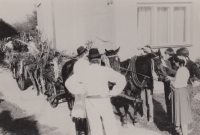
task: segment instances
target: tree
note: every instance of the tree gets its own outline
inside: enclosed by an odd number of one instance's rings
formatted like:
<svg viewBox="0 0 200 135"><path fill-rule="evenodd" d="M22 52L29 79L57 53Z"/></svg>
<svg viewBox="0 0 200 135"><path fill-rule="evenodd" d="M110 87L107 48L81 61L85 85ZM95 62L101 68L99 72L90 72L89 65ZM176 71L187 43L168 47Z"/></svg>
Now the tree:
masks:
<svg viewBox="0 0 200 135"><path fill-rule="evenodd" d="M36 35L37 18L37 12L35 9L30 16L30 14L26 15L26 21L20 23L18 22L12 25L21 33L30 33L32 35Z"/></svg>

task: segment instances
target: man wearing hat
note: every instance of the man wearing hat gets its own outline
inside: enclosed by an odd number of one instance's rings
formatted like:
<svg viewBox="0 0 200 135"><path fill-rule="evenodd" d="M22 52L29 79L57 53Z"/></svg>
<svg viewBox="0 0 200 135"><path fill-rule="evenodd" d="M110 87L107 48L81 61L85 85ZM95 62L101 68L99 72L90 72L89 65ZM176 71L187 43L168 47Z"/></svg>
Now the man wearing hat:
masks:
<svg viewBox="0 0 200 135"><path fill-rule="evenodd" d="M67 80L65 84L69 91L75 95L75 99L74 104L72 111L72 118L75 123L76 133L78 135L87 135L89 131L88 130L88 124L86 117L85 100L85 93L78 93L73 89L78 89L78 91L82 91L82 89L81 87L77 87L73 85L71 86L73 87L69 87L68 82L70 83L70 78L77 74L83 77L82 74L87 66L89 66L89 63L86 56L88 51L87 50L87 49L82 46L80 46L77 50L77 54L76 59L78 59L76 63L74 65L74 69L73 67L74 74L68 79Z"/></svg>
<svg viewBox="0 0 200 135"><path fill-rule="evenodd" d="M69 79L66 83L67 88L72 90L75 93L79 93L86 94L85 104L91 131L91 135L103 135L103 126L105 131L106 135L119 135L115 117L114 114L110 100L110 96L115 96L121 93L124 88L126 84L126 81L124 76L110 68L101 66L100 64L101 62L101 55L98 50L97 48L91 48L87 57L88 57L90 64L87 68L85 68L83 73L77 74L75 74L71 77ZM108 82L112 82L116 84L111 91L109 91L108 84Z"/></svg>
<svg viewBox="0 0 200 135"><path fill-rule="evenodd" d="M173 77L175 77L176 70L178 69L178 68L174 62L173 61L173 55L175 54L173 49L171 48L167 48L164 53L164 61L166 65L166 67L169 67L165 70L171 69L170 70L168 73L170 73L170 77L168 75L168 78ZM166 106L168 118L170 121L171 123L171 116L172 118L171 113L172 115L171 108L171 101L170 94L172 90L171 89L170 85L170 81L167 79L163 81L164 87L165 96Z"/></svg>

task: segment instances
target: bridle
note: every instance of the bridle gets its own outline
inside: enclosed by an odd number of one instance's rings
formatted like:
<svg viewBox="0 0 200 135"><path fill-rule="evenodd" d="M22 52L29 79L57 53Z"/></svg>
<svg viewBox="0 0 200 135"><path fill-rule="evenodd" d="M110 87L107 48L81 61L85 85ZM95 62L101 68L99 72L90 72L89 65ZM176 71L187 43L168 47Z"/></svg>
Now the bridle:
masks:
<svg viewBox="0 0 200 135"><path fill-rule="evenodd" d="M154 70L160 79L162 75L163 77L166 76L162 72L164 72L162 68L158 66L156 66L158 70ZM160 57L158 56L152 59L152 60L154 60ZM158 64L157 64L158 65ZM162 71L162 72L161 72Z"/></svg>
<svg viewBox="0 0 200 135"><path fill-rule="evenodd" d="M129 70L130 65L130 61L127 69L120 66L119 69L125 70L126 71L124 75L126 76L128 72L132 72L131 73L139 75L144 77L148 79L158 80L156 79L151 77L143 74L132 71ZM161 74L160 71L158 71L154 70L158 76L163 76L162 72ZM158 55L152 51L151 53L157 57L152 58L152 60L156 59L160 56L156 56ZM111 56L106 56L109 58L118 57L118 55L109 55ZM157 68L160 70L163 70L159 68Z"/></svg>
<svg viewBox="0 0 200 135"><path fill-rule="evenodd" d="M109 60L110 65L112 68L114 61L117 61L119 63L119 58L120 60L119 56L115 54L115 55L106 56ZM116 66L118 73L120 70L120 63L119 65L118 63L117 68ZM113 58L116 60L111 60ZM115 70L115 69L114 68L114 70Z"/></svg>

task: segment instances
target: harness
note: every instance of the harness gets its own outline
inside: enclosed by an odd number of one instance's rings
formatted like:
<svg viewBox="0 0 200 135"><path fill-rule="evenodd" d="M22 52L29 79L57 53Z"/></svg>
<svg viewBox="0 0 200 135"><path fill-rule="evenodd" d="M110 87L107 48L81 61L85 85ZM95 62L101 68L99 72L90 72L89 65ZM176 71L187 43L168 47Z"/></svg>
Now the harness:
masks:
<svg viewBox="0 0 200 135"><path fill-rule="evenodd" d="M137 58L137 56L133 56L135 57L132 57L129 63L129 66L127 72L126 70L126 75L129 70L131 73L132 80L135 84L137 87L141 88L145 87L147 82L146 81L147 78L150 79L150 77L139 73L136 73L136 65L135 65ZM145 77L144 78L142 82L140 82L137 76L138 75Z"/></svg>

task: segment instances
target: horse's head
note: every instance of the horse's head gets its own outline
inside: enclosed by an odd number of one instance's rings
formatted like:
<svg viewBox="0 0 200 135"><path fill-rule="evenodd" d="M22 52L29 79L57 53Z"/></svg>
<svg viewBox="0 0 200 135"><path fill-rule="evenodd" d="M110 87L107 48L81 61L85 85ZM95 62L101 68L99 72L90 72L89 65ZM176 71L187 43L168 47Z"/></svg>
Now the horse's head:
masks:
<svg viewBox="0 0 200 135"><path fill-rule="evenodd" d="M158 80L162 81L166 78L167 74L166 68L162 65L162 62L163 56L161 55L160 48L156 54L157 56L152 59L153 60L152 63L153 64L152 67L153 68L152 72L155 72L158 78Z"/></svg>
<svg viewBox="0 0 200 135"><path fill-rule="evenodd" d="M119 52L120 48L120 46L118 49L114 50L106 50L105 48L105 54L108 58L110 63L111 68L112 68L116 71L120 71L120 59L118 55L116 54Z"/></svg>

